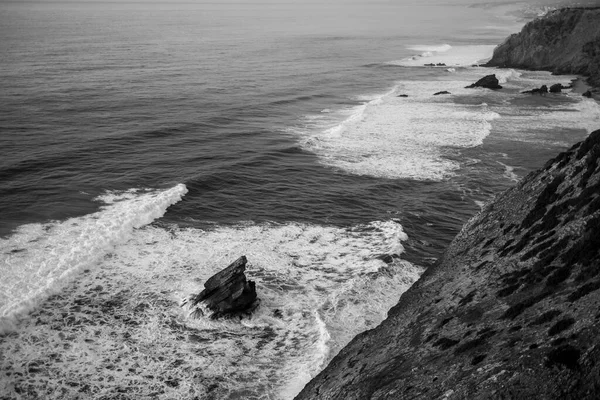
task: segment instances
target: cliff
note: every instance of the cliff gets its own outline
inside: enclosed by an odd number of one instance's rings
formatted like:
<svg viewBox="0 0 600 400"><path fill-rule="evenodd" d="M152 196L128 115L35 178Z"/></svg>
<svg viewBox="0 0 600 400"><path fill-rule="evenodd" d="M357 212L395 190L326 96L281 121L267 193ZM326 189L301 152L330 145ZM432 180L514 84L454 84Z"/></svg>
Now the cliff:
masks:
<svg viewBox="0 0 600 400"><path fill-rule="evenodd" d="M381 325L354 338L296 398L301 399L507 399L515 398L574 399L598 398L600 388L600 129L586 139L547 163L543 169L529 175L515 187L501 194L465 225L436 266L430 268L414 286L406 292Z"/></svg>
<svg viewBox="0 0 600 400"><path fill-rule="evenodd" d="M557 10L526 24L520 33L511 35L500 45L495 50L492 58L486 66L509 67L513 68L547 70L557 74L577 74L588 76L588 83L593 86L600 87L600 8L568 8Z"/></svg>

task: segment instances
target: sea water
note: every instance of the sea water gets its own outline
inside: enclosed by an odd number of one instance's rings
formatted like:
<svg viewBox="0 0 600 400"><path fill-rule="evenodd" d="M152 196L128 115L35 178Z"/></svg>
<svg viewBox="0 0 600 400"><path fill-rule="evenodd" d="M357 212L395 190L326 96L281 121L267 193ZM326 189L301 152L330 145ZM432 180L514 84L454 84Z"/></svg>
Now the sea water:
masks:
<svg viewBox="0 0 600 400"><path fill-rule="evenodd" d="M508 34L518 31L526 21L559 5L549 1L529 2L348 2L308 3L278 2L118 3L48 2L1 3L0 135L0 393L10 398L234 398L291 399L354 335L377 326L424 269L433 264L463 224L482 204L600 126L598 103L568 89L560 95L526 96L521 91L555 83L569 84L573 76L553 76L545 72L489 69L478 66ZM243 254L249 259L247 276L256 282L260 305L250 318L216 321L191 318L179 304L183 297L201 291L203 282ZM490 72L497 74L503 91L464 88Z"/></svg>

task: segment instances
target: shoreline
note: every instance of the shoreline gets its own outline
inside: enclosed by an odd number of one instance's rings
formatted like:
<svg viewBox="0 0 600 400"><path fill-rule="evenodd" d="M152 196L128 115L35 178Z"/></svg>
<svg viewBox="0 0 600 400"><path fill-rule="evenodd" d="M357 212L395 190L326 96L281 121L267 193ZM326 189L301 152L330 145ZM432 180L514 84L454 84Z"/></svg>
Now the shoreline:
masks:
<svg viewBox="0 0 600 400"><path fill-rule="evenodd" d="M268 324L230 325L223 333L215 325L190 323L184 317L174 297L180 291L185 292L201 280L197 275L184 284L184 289L168 290L155 283L159 280L175 282L179 277L174 273L158 269L149 261L148 276L136 276L139 265L131 261L122 266L113 263L105 267L86 270L63 289L63 293L51 296L18 324L25 330L0 335L0 344L16 351L19 346L30 349L18 363L1 365L9 380L0 379L0 389L7 389L20 395L34 397L64 397L71 393L81 397L119 394L131 398L187 395L211 399L219 398L219 385L226 388L242 381L248 387L257 387L265 392L275 389L264 372L274 362L265 357L258 359L248 343L249 339L256 340L259 346L276 352L285 342L274 343L275 330L289 323L291 319L284 319L275 314L266 316ZM260 377L223 372L227 367L216 352L203 353L210 343L219 343L223 351L233 360L232 371L239 365L254 365ZM579 78L574 81L573 91L577 93L588 85ZM293 286L284 281L277 283L293 291L302 285L296 281ZM178 264L168 260L173 268L194 268L189 264ZM239 397L250 396L250 388L245 392L241 389L233 394ZM174 230L164 233L167 241L180 233ZM13 382L30 376L31 380L18 387ZM143 243L150 249L156 246L156 242L148 240ZM372 273L390 274L386 267ZM313 331L303 332L299 329L299 335L313 335ZM103 258L110 259L116 256L111 252ZM293 343L294 337L285 338ZM302 369L295 365L287 367ZM365 337L365 332L356 337Z"/></svg>

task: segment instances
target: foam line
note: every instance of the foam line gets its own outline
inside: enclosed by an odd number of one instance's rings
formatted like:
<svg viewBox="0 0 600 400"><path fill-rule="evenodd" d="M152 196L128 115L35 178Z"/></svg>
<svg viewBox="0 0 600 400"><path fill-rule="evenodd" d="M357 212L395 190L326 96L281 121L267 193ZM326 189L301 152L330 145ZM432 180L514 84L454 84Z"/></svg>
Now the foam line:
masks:
<svg viewBox="0 0 600 400"><path fill-rule="evenodd" d="M451 67L462 66L470 66L474 64L478 64L492 57L495 46L491 45L450 46L445 44L444 46L435 47L421 46L409 47L410 50L420 51L424 49L431 49L424 52L405 59L387 62L388 64L409 67L425 67L425 64L444 64Z"/></svg>
<svg viewBox="0 0 600 400"><path fill-rule="evenodd" d="M115 245L126 241L135 229L145 225L162 216L169 206L179 201L187 192L185 185L180 184L168 190L146 192L139 194L135 191L129 191L119 195L112 193L97 199L108 203L100 211L82 217L72 218L65 221L45 224L32 224L21 226L15 234L8 238L0 241L1 266L3 277L0 287L0 332L12 326L17 317L27 312L48 296L55 293L81 269L91 267L105 256Z"/></svg>
<svg viewBox="0 0 600 400"><path fill-rule="evenodd" d="M491 129L491 121L498 118L499 114L490 110L486 104L466 105L454 103L451 97L434 96L442 84L436 81L405 81L396 86L393 90L366 103L345 111L345 119L330 127L308 136L304 142L305 147L319 155L324 163L354 174L391 178L408 178L422 180L442 180L453 174L460 166L445 156L446 148L463 148L481 145ZM472 91L464 88L469 81L443 81L443 87L454 95L472 95ZM410 93L409 98L398 98L397 93Z"/></svg>

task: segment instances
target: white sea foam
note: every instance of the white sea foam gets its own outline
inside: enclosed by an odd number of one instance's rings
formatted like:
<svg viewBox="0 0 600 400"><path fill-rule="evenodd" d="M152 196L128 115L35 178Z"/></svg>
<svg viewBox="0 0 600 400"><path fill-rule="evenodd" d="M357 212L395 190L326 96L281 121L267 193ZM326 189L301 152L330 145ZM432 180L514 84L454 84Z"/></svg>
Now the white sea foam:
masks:
<svg viewBox="0 0 600 400"><path fill-rule="evenodd" d="M480 63L488 59L492 56L495 46L491 45L450 46L445 44L444 46L412 46L408 48L417 51L425 50L425 52L405 59L387 62L389 64L410 67L422 67L426 64L445 64L445 66L468 66Z"/></svg>
<svg viewBox="0 0 600 400"><path fill-rule="evenodd" d="M440 180L450 176L460 165L445 156L450 148L462 148L480 145L491 129L491 121L498 118L498 114L492 111L485 105L465 105L455 104L450 96L432 96L442 87L457 96L473 94L465 87L469 81L407 81L400 84L391 91L370 101L340 113L337 117L346 117L343 121L324 129L315 120L306 126L304 146L319 155L324 163L354 174L393 178L409 178L425 180ZM407 93L409 98L396 97L397 93Z"/></svg>
<svg viewBox="0 0 600 400"><path fill-rule="evenodd" d="M247 396L290 399L355 335L380 323L389 309L419 276L422 270L401 259L402 243L407 237L399 223L392 221L377 222L345 228L290 223L283 225L250 225L235 227L218 227L214 230L182 229L167 230L152 226L136 230L127 242L120 242L95 270L94 280L81 286L73 297L88 298L90 287L101 286L111 299L120 292L127 293L118 310L137 309L140 303L153 310L141 319L134 311L120 318L136 319L135 327L128 326L128 334L134 336L136 347L160 350L163 360L151 359L155 370L164 370L176 361L194 369L194 381L218 383L218 398L231 398L244 391ZM261 303L250 319L217 321L189 318L186 312L177 306L182 297L202 291L202 282L240 256L245 254L250 261L245 274L255 282ZM88 369L114 353L114 340L122 340L113 334L114 326L99 324L92 328L98 332L92 344L86 344L85 352L96 354L95 360L86 360ZM196 347L184 340L175 340L165 321L176 320L176 325L185 326L202 342ZM86 339L89 332L84 328L72 333L74 341ZM125 363L129 357L125 355L114 363ZM177 348L171 355L165 349ZM65 368L80 368L66 363Z"/></svg>
<svg viewBox="0 0 600 400"><path fill-rule="evenodd" d="M108 204L96 213L63 221L44 224L30 224L21 226L15 234L5 239L0 239L0 270L2 274L0 285L0 331L9 328L17 316L29 310L46 297L60 289L79 270L93 266L117 244L127 240L135 228L145 225L162 216L170 205L180 200L187 191L185 185L180 184L170 189L161 191L148 191L143 194L136 194L137 191L129 191L119 194L114 193L98 198Z"/></svg>
<svg viewBox="0 0 600 400"><path fill-rule="evenodd" d="M495 68L494 73L500 84L505 84L510 80L518 79L522 74L521 72L514 69L496 69Z"/></svg>
<svg viewBox="0 0 600 400"><path fill-rule="evenodd" d="M497 129L506 137L516 142L539 143L544 143L553 145L568 146L575 140L569 132L575 129L590 133L600 127L600 105L593 100L584 98L579 94L568 92L567 96L574 101L567 103L563 102L555 103L543 98L531 98L537 100L539 104L520 105L507 107L507 111L497 123ZM537 81L538 88L544 81Z"/></svg>
<svg viewBox="0 0 600 400"><path fill-rule="evenodd" d="M517 182L521 179L519 177L514 171L514 167L503 163L499 161L496 162L501 165L505 168L504 177L512 181Z"/></svg>
<svg viewBox="0 0 600 400"><path fill-rule="evenodd" d="M452 47L451 45L447 44L444 44L440 45L413 45L406 47L410 50L421 52L445 52L451 49Z"/></svg>

